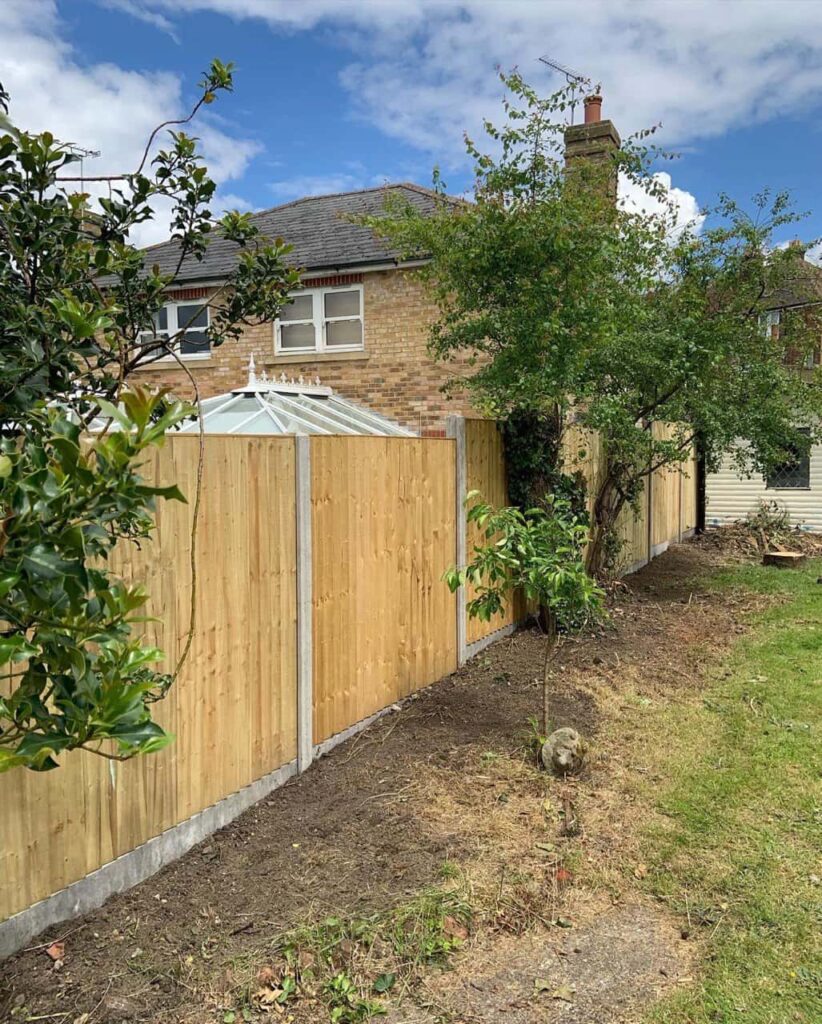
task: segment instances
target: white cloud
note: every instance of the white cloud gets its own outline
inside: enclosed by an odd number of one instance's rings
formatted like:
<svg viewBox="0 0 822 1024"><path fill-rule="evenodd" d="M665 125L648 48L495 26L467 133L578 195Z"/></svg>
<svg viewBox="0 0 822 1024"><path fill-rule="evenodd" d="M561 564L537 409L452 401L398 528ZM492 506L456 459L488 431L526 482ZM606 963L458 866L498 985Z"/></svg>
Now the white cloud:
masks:
<svg viewBox="0 0 822 1024"><path fill-rule="evenodd" d="M606 0L536 2L531 0L299 0L98 0L101 4L133 14L169 33L180 29L199 11L216 12L236 20L253 19L279 33L320 31L349 57L340 79L350 97L350 112L450 169L465 170L462 130L478 135L484 117L498 118L502 89L493 67L516 67L543 92L561 83L536 59L545 53L574 66L603 86L606 113L625 134L661 121L660 141L669 146L692 146L732 128L810 110L822 100L822 4L788 0L773 4L750 0L641 0L625 5ZM124 70L108 63L82 67L61 37L54 0L1 0L0 5L0 76L13 90L17 121L36 127L57 127L62 135L103 153L96 170L128 166L148 128L169 111L182 108L181 83L175 75ZM238 179L258 149L253 141L231 139L231 131L208 117L197 126L218 179ZM284 177L271 185L278 198L373 183L368 177L343 166L317 178ZM679 191L676 195L685 216L696 212L695 198Z"/></svg>
<svg viewBox="0 0 822 1024"><path fill-rule="evenodd" d="M18 126L35 131L49 130L62 140L102 154L84 161L83 171L89 175L118 174L136 169L147 140L154 127L167 118L180 116L185 107L180 79L171 73L125 70L112 63L82 65L62 35L58 9L53 0L2 0L0 7L0 79L11 96L11 117ZM256 141L233 137L212 114L204 116L189 129L200 138L205 161L218 184L240 177L260 147ZM158 220L139 226L133 238L140 245L168 236L168 204L158 205ZM97 186L97 192L106 192L105 186Z"/></svg>
<svg viewBox="0 0 822 1024"><path fill-rule="evenodd" d="M272 181L268 187L277 201L287 201L311 195L330 194L351 191L366 187L361 177L346 173L298 176Z"/></svg>
<svg viewBox="0 0 822 1024"><path fill-rule="evenodd" d="M534 0L378 0L128 0L147 11L180 20L204 10L266 22L276 33L319 30L351 56L340 77L350 97L352 112L387 135L417 148L449 170L465 168L462 131L480 136L483 118L498 118L502 89L493 69L516 67L543 92L558 87L562 81L537 61L547 54L576 68L603 86L606 113L625 135L661 122L657 140L669 147L690 146L739 126L806 112L822 100L822 3L782 0L777 5L756 0L638 0L629 4L603 0L555 0L539 3ZM698 216L696 198L676 188L672 193L685 219ZM299 179L284 179L280 195L293 195Z"/></svg>
<svg viewBox="0 0 822 1024"><path fill-rule="evenodd" d="M357 110L387 134L432 151L460 154L462 128L476 129L484 116L495 113L500 90L491 69L518 65L528 79L547 85L548 72L536 59L546 53L577 68L604 87L607 113L629 132L662 121L666 143L683 143L721 133L731 127L803 110L822 97L822 4L787 0L774 4L751 0L678 0L641 0L627 5L605 0L554 0L550 3L518 0L496 3L480 0L382 0L378 3L361 0L132 0L145 10L171 17L203 9L235 17L266 21L273 29L304 30L326 26L355 57L342 74Z"/></svg>
<svg viewBox="0 0 822 1024"><path fill-rule="evenodd" d="M323 175L300 175L270 182L268 187L276 199L283 202L312 195L320 195L347 192L376 187L386 184L390 179L384 175L366 173L364 169L358 169L356 174L345 172Z"/></svg>
<svg viewBox="0 0 822 1024"><path fill-rule="evenodd" d="M174 30L172 23L168 18L159 12L144 6L137 0L97 0L102 7L128 14L145 23L159 29L169 35L174 41L179 43L179 38Z"/></svg>
<svg viewBox="0 0 822 1024"><path fill-rule="evenodd" d="M659 172L653 176L657 184L664 188L664 198L652 195L640 185L621 175L619 183L619 200L627 210L665 216L671 220L671 233L675 235L687 228L699 233L706 219L695 197L689 192L672 185L671 175L665 172Z"/></svg>

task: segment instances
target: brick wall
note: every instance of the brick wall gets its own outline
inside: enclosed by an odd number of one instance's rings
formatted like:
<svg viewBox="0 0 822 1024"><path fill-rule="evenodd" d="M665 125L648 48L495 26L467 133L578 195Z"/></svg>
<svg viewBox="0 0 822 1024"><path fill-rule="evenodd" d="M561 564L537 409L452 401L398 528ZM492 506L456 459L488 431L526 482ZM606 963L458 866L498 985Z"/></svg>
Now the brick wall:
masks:
<svg viewBox="0 0 822 1024"><path fill-rule="evenodd" d="M248 328L240 339L228 342L213 351L210 359L186 363L197 381L202 398L230 391L246 382L249 357L253 353L258 372L264 369L270 375L318 377L341 395L385 415L411 429L428 435L443 432L447 413L471 411L466 399L446 398L439 389L450 375L444 366L433 363L425 350L434 310L413 270L393 270L363 273L365 351L308 357L291 355L275 356L273 327L271 323ZM180 396L190 396L191 388L185 373L176 365L163 362L136 371L141 379L173 388ZM306 281L306 286L338 283L326 278Z"/></svg>

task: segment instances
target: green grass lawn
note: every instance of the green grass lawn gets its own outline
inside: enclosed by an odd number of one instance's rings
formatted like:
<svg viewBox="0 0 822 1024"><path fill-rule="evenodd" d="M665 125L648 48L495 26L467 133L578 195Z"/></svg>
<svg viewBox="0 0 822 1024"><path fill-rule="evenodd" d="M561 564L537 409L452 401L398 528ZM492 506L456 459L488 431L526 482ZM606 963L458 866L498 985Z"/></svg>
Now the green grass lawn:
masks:
<svg viewBox="0 0 822 1024"><path fill-rule="evenodd" d="M722 573L712 585L774 595L778 600L754 618L753 631L737 643L696 706L659 708L647 728L654 731L654 759L666 783L645 793L662 814L662 823L649 830L646 849L649 887L689 919L694 938L704 940L694 984L658 1004L648 1018L657 1024L819 1024L822 1020L822 674L822 585L816 583L822 564L814 563L801 571L745 567Z"/></svg>

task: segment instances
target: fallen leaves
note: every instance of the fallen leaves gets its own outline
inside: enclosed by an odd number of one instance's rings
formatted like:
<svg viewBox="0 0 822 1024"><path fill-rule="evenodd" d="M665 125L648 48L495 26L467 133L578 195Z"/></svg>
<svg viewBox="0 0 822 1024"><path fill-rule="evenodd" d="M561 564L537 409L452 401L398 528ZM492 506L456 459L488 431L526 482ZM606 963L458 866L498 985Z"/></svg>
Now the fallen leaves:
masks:
<svg viewBox="0 0 822 1024"><path fill-rule="evenodd" d="M547 992L551 999L570 1003L574 1001L576 992L575 987L566 983L556 986L547 979L537 977L534 981L534 989L535 995L540 995Z"/></svg>
<svg viewBox="0 0 822 1024"><path fill-rule="evenodd" d="M467 940L469 933L467 927L450 915L446 915L443 920L443 931L446 937L463 941Z"/></svg>
<svg viewBox="0 0 822 1024"><path fill-rule="evenodd" d="M61 941L56 941L47 947L45 951L47 955L54 962L60 961L64 960L65 952L65 944Z"/></svg>
<svg viewBox="0 0 822 1024"><path fill-rule="evenodd" d="M294 976L287 974L281 975L271 967L263 967L256 976L258 987L252 996L251 1001L260 1012L269 1013L273 1010L280 1014L284 1012L285 1005L291 997L297 993L297 982Z"/></svg>

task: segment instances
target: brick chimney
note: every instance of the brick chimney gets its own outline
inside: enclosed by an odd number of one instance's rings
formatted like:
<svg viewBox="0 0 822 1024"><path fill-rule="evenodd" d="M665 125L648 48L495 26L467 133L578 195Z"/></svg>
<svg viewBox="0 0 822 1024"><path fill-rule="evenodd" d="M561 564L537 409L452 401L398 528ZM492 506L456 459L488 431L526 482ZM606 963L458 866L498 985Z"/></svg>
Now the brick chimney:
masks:
<svg viewBox="0 0 822 1024"><path fill-rule="evenodd" d="M566 167L571 167L580 160L589 160L597 162L607 161L621 147L621 140L618 132L612 121L602 119L602 97L598 93L584 98L584 124L567 126L564 133ZM617 182L616 167L609 177L608 191L612 198L616 199Z"/></svg>

